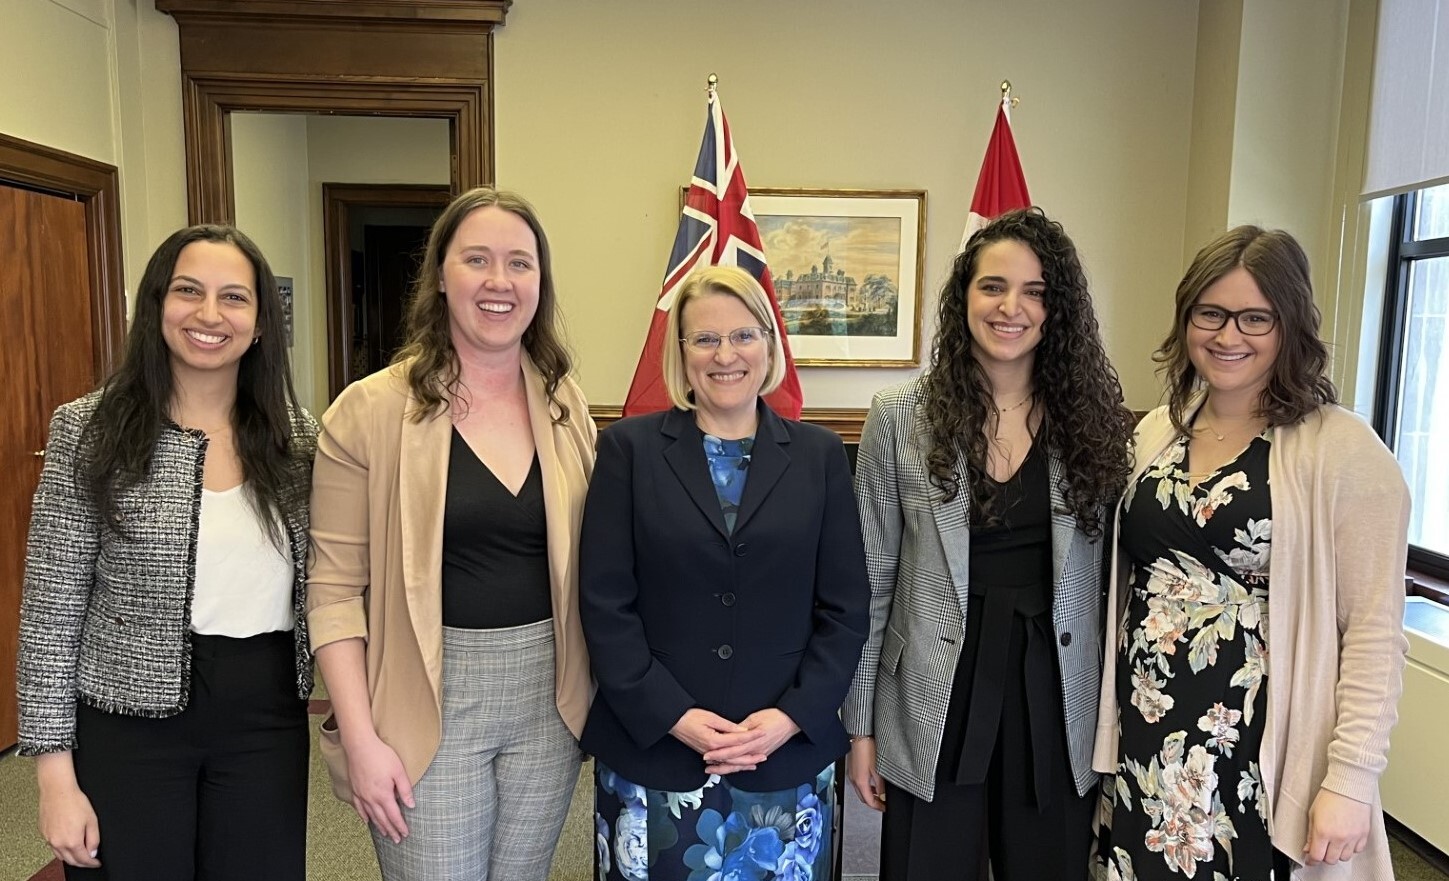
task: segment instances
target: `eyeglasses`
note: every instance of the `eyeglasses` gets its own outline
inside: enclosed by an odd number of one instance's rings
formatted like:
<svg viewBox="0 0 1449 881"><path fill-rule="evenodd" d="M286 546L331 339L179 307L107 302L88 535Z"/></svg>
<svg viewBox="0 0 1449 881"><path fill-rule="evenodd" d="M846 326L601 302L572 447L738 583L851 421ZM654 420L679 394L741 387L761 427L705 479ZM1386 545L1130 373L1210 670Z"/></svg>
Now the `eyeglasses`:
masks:
<svg viewBox="0 0 1449 881"><path fill-rule="evenodd" d="M1249 309L1234 311L1210 304L1199 304L1189 307L1188 316L1192 325L1202 330L1215 331L1222 329L1230 319L1234 321L1238 329L1242 334L1250 336L1262 336L1270 333L1276 327L1277 317L1273 311L1261 309Z"/></svg>
<svg viewBox="0 0 1449 881"><path fill-rule="evenodd" d="M718 333L710 331L702 331L686 334L680 341L686 344L692 349L699 352L714 352L726 338L733 349L747 349L762 341L770 332L762 327L742 327L731 331L723 337Z"/></svg>

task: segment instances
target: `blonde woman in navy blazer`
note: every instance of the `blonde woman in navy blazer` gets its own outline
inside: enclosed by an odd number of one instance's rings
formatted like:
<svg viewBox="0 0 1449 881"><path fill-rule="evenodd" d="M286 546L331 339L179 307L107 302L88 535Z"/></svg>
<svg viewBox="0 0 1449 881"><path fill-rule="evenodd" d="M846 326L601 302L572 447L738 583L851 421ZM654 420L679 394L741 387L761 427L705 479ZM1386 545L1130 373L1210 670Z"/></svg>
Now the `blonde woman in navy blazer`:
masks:
<svg viewBox="0 0 1449 881"><path fill-rule="evenodd" d="M595 758L598 877L631 881L681 879L702 868L754 878L829 878L834 762L847 751L847 736L838 714L866 635L868 594L863 549L845 450L838 436L824 429L775 416L759 397L780 384L784 353L768 299L752 276L736 268L714 266L688 279L670 312L663 371L675 409L622 420L602 433L581 534L581 614L598 688L581 743Z"/></svg>

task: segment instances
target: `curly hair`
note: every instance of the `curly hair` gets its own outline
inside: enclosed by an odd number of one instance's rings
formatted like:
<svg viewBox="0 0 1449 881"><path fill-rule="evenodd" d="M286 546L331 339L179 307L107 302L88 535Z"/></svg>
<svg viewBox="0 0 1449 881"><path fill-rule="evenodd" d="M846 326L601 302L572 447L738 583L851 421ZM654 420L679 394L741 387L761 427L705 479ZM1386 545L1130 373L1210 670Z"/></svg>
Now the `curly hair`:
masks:
<svg viewBox="0 0 1449 881"><path fill-rule="evenodd" d="M1191 434L1185 423L1186 412L1200 388L1199 376L1189 356L1186 341L1190 310L1206 289L1240 266L1248 272L1278 318L1276 329L1281 345L1259 400L1258 415L1268 418L1269 426L1294 425L1322 405L1338 403L1338 392L1328 375L1329 351L1318 335L1322 315L1313 300L1310 263L1300 244L1288 232L1245 225L1227 231L1199 251L1176 290L1174 327L1154 355L1169 392L1169 415L1175 428L1183 435Z"/></svg>
<svg viewBox="0 0 1449 881"><path fill-rule="evenodd" d="M410 294L405 317L405 343L393 357L393 365L402 365L409 386L419 405L410 417L418 422L448 407L458 396L461 379L459 361L450 333L450 317L442 285L442 267L448 248L464 220L475 211L493 206L519 217L531 228L537 244L540 277L537 310L520 343L544 378L545 392L554 411L554 423L565 424L569 418L569 408L555 396L559 384L572 370L572 359L565 342L551 264L551 249L535 208L519 194L480 186L455 197L433 224L425 248L422 263Z"/></svg>
<svg viewBox="0 0 1449 881"><path fill-rule="evenodd" d="M164 304L180 254L190 243L205 242L231 244L245 256L255 273L258 340L241 355L237 376L237 391L232 420L236 450L244 475L247 496L273 543L281 548L284 537L276 520L305 507L310 486L298 483L289 459L302 454L293 443L300 411L292 384L284 333L284 309L274 274L254 241L232 226L198 224L175 231L153 252L136 290L136 306L122 361L102 386L102 397L84 432L82 446L88 451L80 475L95 505L108 522L114 522L116 496L141 481L149 471L156 444L169 420L169 410L175 390L170 351L162 333Z"/></svg>
<svg viewBox="0 0 1449 881"><path fill-rule="evenodd" d="M1018 241L1034 253L1042 265L1046 319L1033 361L1032 376L1037 395L1031 408L1043 407L1045 440L1064 465L1063 503L1088 535L1095 538L1102 534L1101 511L1121 494L1130 473L1129 451L1135 418L1126 407L1118 375L1106 356L1086 279L1074 245L1061 226L1035 207L1002 215L970 237L942 290L930 366L925 382L925 407L931 435L927 461L930 479L947 502L959 494L962 477L958 464L964 460L971 506L984 524L1000 523L996 487L985 478L988 455L987 426L995 408L991 385L975 353L976 345L968 326L968 294L981 253L994 242Z"/></svg>

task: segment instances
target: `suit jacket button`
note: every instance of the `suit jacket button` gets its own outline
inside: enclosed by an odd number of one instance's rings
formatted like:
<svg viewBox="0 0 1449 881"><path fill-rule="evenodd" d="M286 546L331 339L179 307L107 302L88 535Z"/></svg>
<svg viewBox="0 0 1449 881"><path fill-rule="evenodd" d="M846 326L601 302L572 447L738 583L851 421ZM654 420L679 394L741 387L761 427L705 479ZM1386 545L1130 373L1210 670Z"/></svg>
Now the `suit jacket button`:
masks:
<svg viewBox="0 0 1449 881"><path fill-rule="evenodd" d="M736 601L736 596L731 592L725 592L720 598L723 605L727 607L733 606Z"/></svg>
<svg viewBox="0 0 1449 881"><path fill-rule="evenodd" d="M727 644L723 644L716 651L716 653L720 659L727 660L731 658L733 654L733 648Z"/></svg>
<svg viewBox="0 0 1449 881"><path fill-rule="evenodd" d="M120 616L115 616L114 623L118 626L124 626L125 622L124 618Z"/></svg>
<svg viewBox="0 0 1449 881"><path fill-rule="evenodd" d="M746 555L747 551L747 546L743 542L735 546L734 551L735 556L742 557Z"/></svg>
<svg viewBox="0 0 1449 881"><path fill-rule="evenodd" d="M1070 646L1072 639L1072 634L1069 632L1065 632L1060 635L1060 644L1064 647Z"/></svg>

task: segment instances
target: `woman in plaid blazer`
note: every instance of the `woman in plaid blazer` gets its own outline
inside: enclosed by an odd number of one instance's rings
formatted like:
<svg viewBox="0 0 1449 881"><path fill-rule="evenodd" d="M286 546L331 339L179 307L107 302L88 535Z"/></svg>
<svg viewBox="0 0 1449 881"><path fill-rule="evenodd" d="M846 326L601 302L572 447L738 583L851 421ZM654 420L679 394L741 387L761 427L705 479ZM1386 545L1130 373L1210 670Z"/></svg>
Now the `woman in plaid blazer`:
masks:
<svg viewBox="0 0 1449 881"><path fill-rule="evenodd" d="M1094 786L1091 758L1100 675L1104 510L1120 493L1126 476L1132 418L1103 348L1082 269L1070 238L1037 208L1004 215L971 237L941 294L938 329L928 373L875 396L860 444L856 480L872 595L870 634L843 713L852 738L848 775L864 803L884 812L881 879L984 879L988 853L997 880L1086 877Z"/></svg>

